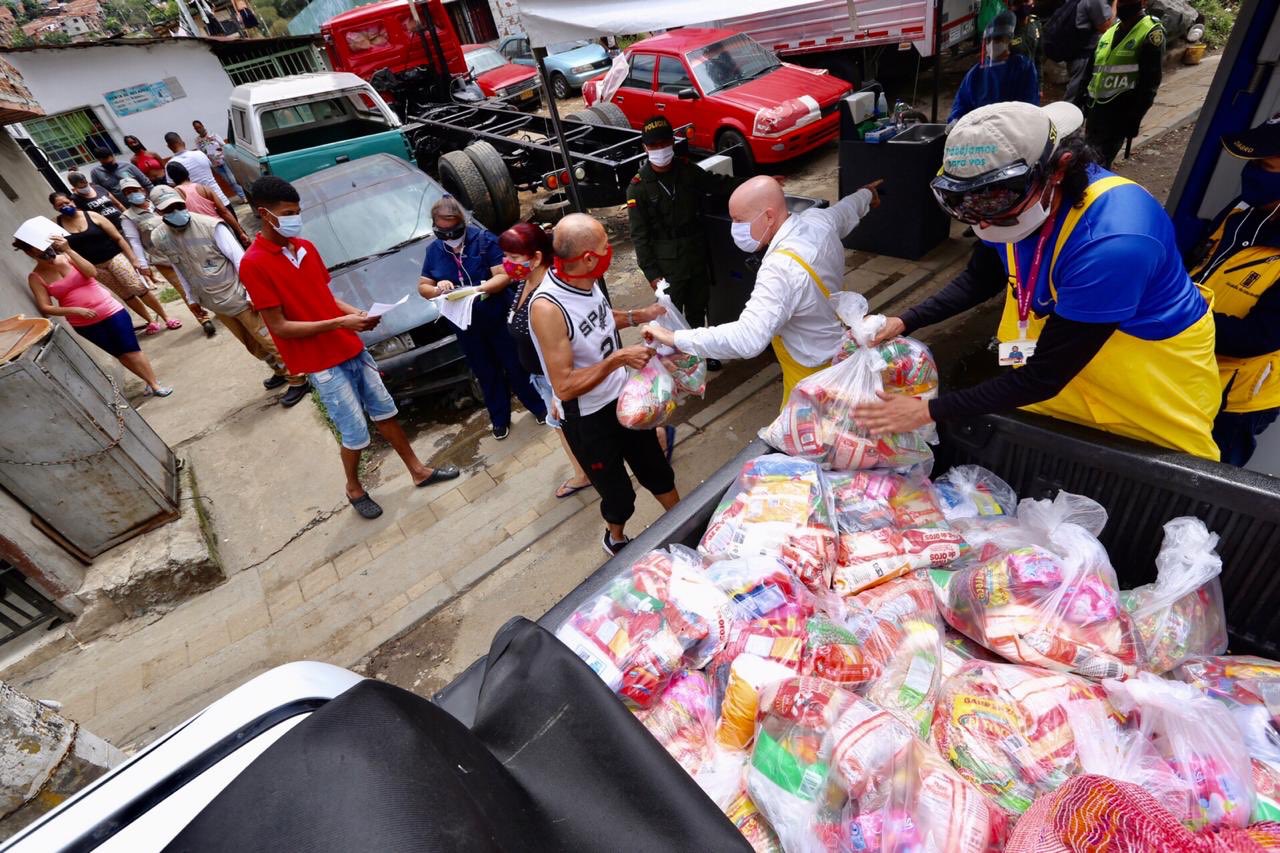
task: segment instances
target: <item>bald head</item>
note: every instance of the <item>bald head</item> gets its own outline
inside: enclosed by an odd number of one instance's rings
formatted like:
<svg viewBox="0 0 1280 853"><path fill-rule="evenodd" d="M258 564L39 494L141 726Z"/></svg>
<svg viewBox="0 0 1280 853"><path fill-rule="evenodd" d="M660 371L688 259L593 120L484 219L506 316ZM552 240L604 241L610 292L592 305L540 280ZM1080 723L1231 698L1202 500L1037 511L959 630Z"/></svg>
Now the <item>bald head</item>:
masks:
<svg viewBox="0 0 1280 853"><path fill-rule="evenodd" d="M585 213L573 213L566 216L553 228L553 252L560 261L564 279L594 280L599 274L593 272L598 260L605 257L609 251L608 236L600 222Z"/></svg>
<svg viewBox="0 0 1280 853"><path fill-rule="evenodd" d="M781 186L773 177L761 175L751 178L736 189L730 197L729 212L734 223L748 223L751 227L751 236L763 246L768 244L788 215L785 196Z"/></svg>

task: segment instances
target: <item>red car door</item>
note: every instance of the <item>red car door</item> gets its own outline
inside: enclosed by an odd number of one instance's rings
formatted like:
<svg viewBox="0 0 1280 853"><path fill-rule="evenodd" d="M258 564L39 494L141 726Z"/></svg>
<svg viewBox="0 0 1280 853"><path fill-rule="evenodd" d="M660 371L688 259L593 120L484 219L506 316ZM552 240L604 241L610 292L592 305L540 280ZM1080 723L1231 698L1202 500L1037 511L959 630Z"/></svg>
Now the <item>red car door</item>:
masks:
<svg viewBox="0 0 1280 853"><path fill-rule="evenodd" d="M644 53L633 53L630 58L630 71L611 101L620 107L633 127L639 128L645 120L654 114L654 94L653 90L657 61L657 55Z"/></svg>
<svg viewBox="0 0 1280 853"><path fill-rule="evenodd" d="M693 125L686 133L692 147L707 150L713 150L712 135L714 124L704 119L699 127L697 120L697 105L701 102L697 99L679 99L679 92L691 89L697 91L681 58L664 54L659 60L656 90L653 96L654 113L665 116L677 130L684 125Z"/></svg>

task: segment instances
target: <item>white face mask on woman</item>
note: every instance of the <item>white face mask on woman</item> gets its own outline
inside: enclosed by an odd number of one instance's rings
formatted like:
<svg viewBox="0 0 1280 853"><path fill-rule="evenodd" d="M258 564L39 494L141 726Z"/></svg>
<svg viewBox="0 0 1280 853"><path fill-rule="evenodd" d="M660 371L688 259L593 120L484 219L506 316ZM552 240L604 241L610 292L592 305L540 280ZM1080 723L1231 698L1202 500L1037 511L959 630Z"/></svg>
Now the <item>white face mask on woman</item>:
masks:
<svg viewBox="0 0 1280 853"><path fill-rule="evenodd" d="M1035 233L1049 217L1052 199L1051 194L1047 202L1044 200L1025 209L1018 215L1015 223L1010 225L978 225L974 231L981 240L998 243L1016 243Z"/></svg>
<svg viewBox="0 0 1280 853"><path fill-rule="evenodd" d="M446 239L444 242L448 247L456 252L457 250L461 248L465 240L465 235L461 237L450 239Z"/></svg>

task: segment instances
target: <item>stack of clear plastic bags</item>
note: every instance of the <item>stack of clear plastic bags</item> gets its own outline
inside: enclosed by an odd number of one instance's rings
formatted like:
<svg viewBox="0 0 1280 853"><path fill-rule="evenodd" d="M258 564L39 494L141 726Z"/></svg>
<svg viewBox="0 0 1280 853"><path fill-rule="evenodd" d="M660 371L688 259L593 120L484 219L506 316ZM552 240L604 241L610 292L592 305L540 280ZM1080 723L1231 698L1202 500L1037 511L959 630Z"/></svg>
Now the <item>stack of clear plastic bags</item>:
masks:
<svg viewBox="0 0 1280 853"><path fill-rule="evenodd" d="M933 459L929 441L936 441L936 430L931 426L907 433L871 436L855 424L852 408L861 402L875 401L880 390L922 397L936 392L936 368L932 368L933 382L931 390L924 391L919 370L911 370L913 360L908 354L895 359L893 369L883 353L893 353L895 342L876 348L868 344L883 325L883 316L866 317L866 299L855 293L838 294L848 298L837 309L859 345L848 358L798 382L778 418L759 434L770 445L790 455L810 459L838 471L871 468L904 468Z"/></svg>
<svg viewBox="0 0 1280 853"><path fill-rule="evenodd" d="M818 591L829 589L837 558L837 533L834 504L823 471L814 463L780 454L768 454L746 462L735 485L720 503L699 544L699 550L710 557L764 555L778 558L811 589Z"/></svg>
<svg viewBox="0 0 1280 853"><path fill-rule="evenodd" d="M705 394L707 383L707 371L706 360L699 356L679 351L660 344L656 349L659 359L670 374L674 383L677 401L682 402L690 396L702 398ZM665 281L656 290L656 302L666 309L666 313L655 319L654 323L674 332L691 329L685 317L672 301L667 292L667 285Z"/></svg>
<svg viewBox="0 0 1280 853"><path fill-rule="evenodd" d="M696 669L704 667L728 642L728 627L733 615L733 607L729 598L706 573L704 559L695 550L679 545L672 545L666 549L647 552L634 562L628 570L635 588L663 602L669 619L677 614L696 629L684 633L700 633L705 626L707 636L687 647L684 657L685 665Z"/></svg>
<svg viewBox="0 0 1280 853"><path fill-rule="evenodd" d="M1220 654L1226 651L1228 641L1220 580L1222 561L1215 551L1218 538L1198 517L1175 518L1164 525L1164 541L1156 559L1157 577L1155 582L1121 593L1121 604L1130 615L1142 647L1144 668L1156 673L1168 672L1189 657Z"/></svg>
<svg viewBox="0 0 1280 853"><path fill-rule="evenodd" d="M1006 482L981 466L964 465L953 467L943 476L933 482L942 511L949 522L965 519L1014 516L1017 510L1017 495Z"/></svg>
<svg viewBox="0 0 1280 853"><path fill-rule="evenodd" d="M1243 738L1226 708L1190 685L1143 672L1124 681L1109 679L1103 682L1112 703L1120 712L1134 717L1142 734L1154 744L1160 755L1192 791L1191 817L1186 823L1192 828L1227 826L1243 827L1248 825L1254 804L1253 772ZM1147 748L1145 743L1134 748Z"/></svg>
<svg viewBox="0 0 1280 853"><path fill-rule="evenodd" d="M841 533L837 568L833 580L833 589L842 596L850 596L917 569L945 567L967 555L970 547L962 535L952 530L940 528L908 529L882 528L874 531Z"/></svg>
<svg viewBox="0 0 1280 853"><path fill-rule="evenodd" d="M695 671L681 671L672 678L656 703L649 709L637 711L636 716L645 727L663 746L690 776L695 776L712 754L716 722L716 706L709 679L703 673Z"/></svg>
<svg viewBox="0 0 1280 853"><path fill-rule="evenodd" d="M932 725L933 743L959 774L985 794L996 805L1014 817L1023 813L1039 795L1052 791L1079 770L1075 740L1064 708L1068 702L1100 703L1103 714L1112 713L1102 686L1071 674L1051 672L1041 668L974 660L964 663L955 674L942 683Z"/></svg>
<svg viewBox="0 0 1280 853"><path fill-rule="evenodd" d="M1019 524L1000 545L1003 551L990 560L949 572L931 572L941 612L950 625L1010 661L1078 673L1093 678L1119 677L1136 671L1139 655L1130 619L1120 605L1118 584L1105 550L1095 537L1105 523L1105 511L1090 499L1061 492L1053 502L1024 500L1018 511Z"/></svg>
<svg viewBox="0 0 1280 853"><path fill-rule="evenodd" d="M617 418L624 427L637 430L648 430L665 424L677 408L675 380L656 354L639 370L629 369L627 377L617 401Z"/></svg>

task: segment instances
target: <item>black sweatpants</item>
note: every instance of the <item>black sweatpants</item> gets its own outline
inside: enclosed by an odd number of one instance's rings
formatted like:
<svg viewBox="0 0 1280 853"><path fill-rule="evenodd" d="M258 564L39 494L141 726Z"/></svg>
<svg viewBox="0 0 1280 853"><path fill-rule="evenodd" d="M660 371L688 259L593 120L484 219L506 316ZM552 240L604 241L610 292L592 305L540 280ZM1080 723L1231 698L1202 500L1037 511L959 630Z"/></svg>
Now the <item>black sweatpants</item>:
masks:
<svg viewBox="0 0 1280 853"><path fill-rule="evenodd" d="M628 467L642 486L656 496L675 490L674 473L658 441L655 430L632 430L622 426L616 416L616 400L587 416L577 415L571 401L566 401L562 431L573 453L601 498L601 514L607 524L625 524L634 513L635 495L628 472Z"/></svg>

